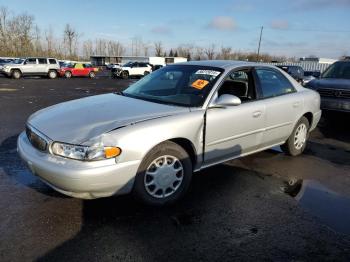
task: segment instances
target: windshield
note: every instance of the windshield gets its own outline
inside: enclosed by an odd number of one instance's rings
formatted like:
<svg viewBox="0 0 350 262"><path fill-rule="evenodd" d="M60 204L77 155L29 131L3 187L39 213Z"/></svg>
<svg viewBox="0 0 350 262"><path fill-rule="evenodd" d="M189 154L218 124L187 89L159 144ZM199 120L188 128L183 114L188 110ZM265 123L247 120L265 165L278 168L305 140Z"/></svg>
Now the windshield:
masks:
<svg viewBox="0 0 350 262"><path fill-rule="evenodd" d="M15 64L19 64L23 63L24 59L16 59L12 62Z"/></svg>
<svg viewBox="0 0 350 262"><path fill-rule="evenodd" d="M128 88L123 93L124 95L136 98L160 103L177 105L189 107L196 107L201 106L209 93L211 89L224 70L219 68L214 67L187 65L178 66L174 65L162 68L145 77Z"/></svg>
<svg viewBox="0 0 350 262"><path fill-rule="evenodd" d="M322 74L322 78L331 78L346 79L350 79L350 62L337 62L328 67L328 69Z"/></svg>
<svg viewBox="0 0 350 262"><path fill-rule="evenodd" d="M124 67L130 67L134 64L131 62L127 62L127 63L122 66Z"/></svg>

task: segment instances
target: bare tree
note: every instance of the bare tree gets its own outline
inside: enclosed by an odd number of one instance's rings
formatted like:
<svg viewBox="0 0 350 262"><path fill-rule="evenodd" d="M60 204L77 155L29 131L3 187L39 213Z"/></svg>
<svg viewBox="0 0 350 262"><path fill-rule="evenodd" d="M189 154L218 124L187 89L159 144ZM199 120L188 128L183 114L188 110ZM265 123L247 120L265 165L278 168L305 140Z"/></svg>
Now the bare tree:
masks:
<svg viewBox="0 0 350 262"><path fill-rule="evenodd" d="M49 27L45 32L46 51L46 52L48 56L52 56L53 55L54 45L54 41L53 30L51 26L49 26Z"/></svg>
<svg viewBox="0 0 350 262"><path fill-rule="evenodd" d="M155 56L160 57L163 55L163 46L161 41L156 42L154 44L155 52Z"/></svg>
<svg viewBox="0 0 350 262"><path fill-rule="evenodd" d="M217 57L218 57L218 59L228 60L231 59L232 55L232 48L230 47L221 47L220 53L219 53Z"/></svg>
<svg viewBox="0 0 350 262"><path fill-rule="evenodd" d="M195 54L194 59L197 60L201 60L203 58L204 50L202 47L197 46L195 49Z"/></svg>
<svg viewBox="0 0 350 262"><path fill-rule="evenodd" d="M77 31L69 24L66 24L64 31L64 42L68 49L69 57L69 58L73 59L72 58L76 57L76 50L77 42L79 35Z"/></svg>
<svg viewBox="0 0 350 262"><path fill-rule="evenodd" d="M213 44L204 49L204 53L205 53L208 59L209 60L213 60L215 55L215 45Z"/></svg>

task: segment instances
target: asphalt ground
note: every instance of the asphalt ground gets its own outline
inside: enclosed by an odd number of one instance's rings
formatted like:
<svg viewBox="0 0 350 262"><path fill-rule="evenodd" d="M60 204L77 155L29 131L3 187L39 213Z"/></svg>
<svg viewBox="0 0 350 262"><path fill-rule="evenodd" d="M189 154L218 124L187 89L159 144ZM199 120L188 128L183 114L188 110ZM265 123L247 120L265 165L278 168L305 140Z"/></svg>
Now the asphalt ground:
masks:
<svg viewBox="0 0 350 262"><path fill-rule="evenodd" d="M350 261L350 116L341 114L334 114L322 119L317 129L312 133L307 150L301 157L286 156L277 148L215 166L202 171L194 176L189 193L178 203L170 207L154 208L142 205L128 195L92 200L73 199L57 193L33 176L17 155L16 148L17 135L24 129L25 122L29 115L40 109L60 102L98 94L120 91L136 80L122 80L100 77L93 79L78 78L53 80L36 78L14 80L0 77L0 261L29 261L33 260L54 261L258 261ZM286 181L292 181L291 185L287 185Z"/></svg>

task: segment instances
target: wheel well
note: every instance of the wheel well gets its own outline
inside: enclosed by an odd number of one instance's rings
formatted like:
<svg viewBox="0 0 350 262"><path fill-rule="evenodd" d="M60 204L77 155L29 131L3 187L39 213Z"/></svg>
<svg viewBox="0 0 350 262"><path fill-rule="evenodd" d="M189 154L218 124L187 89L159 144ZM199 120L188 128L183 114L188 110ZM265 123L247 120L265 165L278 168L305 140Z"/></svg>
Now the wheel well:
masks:
<svg viewBox="0 0 350 262"><path fill-rule="evenodd" d="M311 127L313 119L313 114L310 112L305 113L303 116L306 117L309 123L310 127Z"/></svg>
<svg viewBox="0 0 350 262"><path fill-rule="evenodd" d="M197 158L196 151L192 143L192 142L187 139L183 138L175 138L169 140L177 144L183 148L189 155L192 163L193 164L193 168L196 164Z"/></svg>
<svg viewBox="0 0 350 262"><path fill-rule="evenodd" d="M18 68L12 68L11 71L12 72L17 70L18 71L21 73L22 73L20 69Z"/></svg>

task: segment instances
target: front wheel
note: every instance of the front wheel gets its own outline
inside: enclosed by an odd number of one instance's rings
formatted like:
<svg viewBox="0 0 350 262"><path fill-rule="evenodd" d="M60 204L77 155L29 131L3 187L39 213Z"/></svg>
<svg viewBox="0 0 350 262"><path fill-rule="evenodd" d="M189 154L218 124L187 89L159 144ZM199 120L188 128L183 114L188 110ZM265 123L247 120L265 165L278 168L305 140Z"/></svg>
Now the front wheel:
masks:
<svg viewBox="0 0 350 262"><path fill-rule="evenodd" d="M186 151L182 147L175 143L168 141L157 146L149 152L147 156L143 160L137 173L133 190L134 195L141 201L151 205L163 205L172 203L178 200L185 194L189 187L192 175L192 163Z"/></svg>
<svg viewBox="0 0 350 262"><path fill-rule="evenodd" d="M121 74L121 77L124 79L128 79L129 77L129 73L127 71L123 71Z"/></svg>
<svg viewBox="0 0 350 262"><path fill-rule="evenodd" d="M302 154L306 147L307 142L309 135L309 126L310 126L309 122L306 117L302 117L298 122L295 127L291 135L283 145L281 145L281 149L287 154L291 155L292 156L296 156Z"/></svg>
<svg viewBox="0 0 350 262"><path fill-rule="evenodd" d="M95 78L96 75L95 72L91 71L89 74L89 78Z"/></svg>
<svg viewBox="0 0 350 262"><path fill-rule="evenodd" d="M20 79L22 75L21 71L17 70L13 70L11 75L12 77L12 78L16 79Z"/></svg>
<svg viewBox="0 0 350 262"><path fill-rule="evenodd" d="M65 78L71 78L72 77L72 73L70 71L66 71L64 74Z"/></svg>

